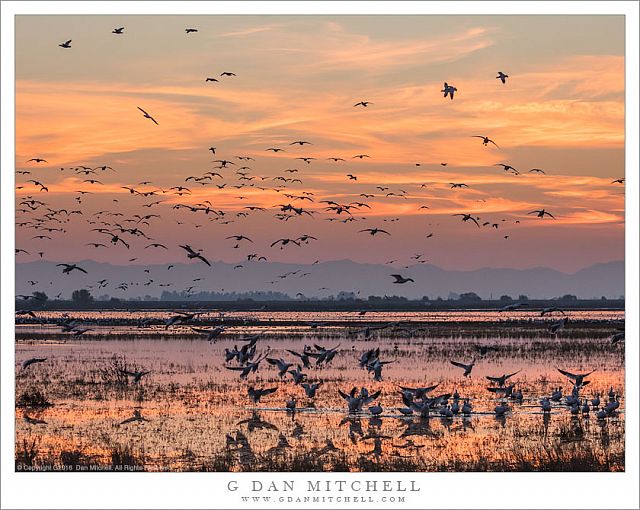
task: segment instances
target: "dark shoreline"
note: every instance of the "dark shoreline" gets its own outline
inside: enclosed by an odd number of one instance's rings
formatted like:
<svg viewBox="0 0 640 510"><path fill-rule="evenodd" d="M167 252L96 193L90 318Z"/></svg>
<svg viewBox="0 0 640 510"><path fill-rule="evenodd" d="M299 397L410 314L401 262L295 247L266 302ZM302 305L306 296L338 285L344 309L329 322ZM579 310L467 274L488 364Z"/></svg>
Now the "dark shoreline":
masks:
<svg viewBox="0 0 640 510"><path fill-rule="evenodd" d="M518 301L487 300L468 302L457 300L427 301L393 300L367 300L303 301L299 300L283 301L255 301L251 300L229 301L148 301L126 300L95 301L88 303L76 303L72 301L48 301L44 303L16 301L16 310L51 311L75 311L140 310L204 309L226 311L262 311L285 312L358 312L362 311L373 312L392 311L396 312L439 311L474 311L499 310ZM539 310L556 306L567 312L585 310L621 311L625 309L625 300L619 299L603 300L599 299L589 300L577 300L550 299L546 300L529 300L521 302L527 304L518 311ZM505 312L506 319L510 312Z"/></svg>

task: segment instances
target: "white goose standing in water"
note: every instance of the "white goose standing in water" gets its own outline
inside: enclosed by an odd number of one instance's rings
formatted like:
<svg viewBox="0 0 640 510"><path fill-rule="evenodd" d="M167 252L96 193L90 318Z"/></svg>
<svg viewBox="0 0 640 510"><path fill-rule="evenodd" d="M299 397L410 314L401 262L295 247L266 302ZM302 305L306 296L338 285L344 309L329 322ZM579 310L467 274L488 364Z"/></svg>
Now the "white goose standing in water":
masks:
<svg viewBox="0 0 640 510"><path fill-rule="evenodd" d="M540 401L542 408L544 414L547 414L551 412L552 407L549 398L545 397Z"/></svg>
<svg viewBox="0 0 640 510"><path fill-rule="evenodd" d="M494 412L497 418L498 417L503 417L505 414L509 409L509 407L505 404L500 404L494 408Z"/></svg>

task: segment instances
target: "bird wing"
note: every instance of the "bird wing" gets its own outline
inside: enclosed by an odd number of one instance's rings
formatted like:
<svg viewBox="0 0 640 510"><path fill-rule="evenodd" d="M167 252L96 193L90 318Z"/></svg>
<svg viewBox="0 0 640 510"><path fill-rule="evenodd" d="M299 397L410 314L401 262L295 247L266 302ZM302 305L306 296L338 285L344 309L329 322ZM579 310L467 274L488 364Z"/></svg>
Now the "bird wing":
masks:
<svg viewBox="0 0 640 510"><path fill-rule="evenodd" d="M365 399L366 403L369 403L377 399L381 394L381 390L378 390L378 391L372 394L371 394Z"/></svg>
<svg viewBox="0 0 640 510"><path fill-rule="evenodd" d="M561 369L557 369L560 373L572 379L574 379L578 376L576 375Z"/></svg>
<svg viewBox="0 0 640 510"><path fill-rule="evenodd" d="M200 254L196 254L196 258L197 258L203 261L206 265L211 266L210 262L203 256Z"/></svg>
<svg viewBox="0 0 640 510"><path fill-rule="evenodd" d="M462 368L466 370L468 368L467 365L463 364L459 362L454 361L450 361L451 364L460 368Z"/></svg>

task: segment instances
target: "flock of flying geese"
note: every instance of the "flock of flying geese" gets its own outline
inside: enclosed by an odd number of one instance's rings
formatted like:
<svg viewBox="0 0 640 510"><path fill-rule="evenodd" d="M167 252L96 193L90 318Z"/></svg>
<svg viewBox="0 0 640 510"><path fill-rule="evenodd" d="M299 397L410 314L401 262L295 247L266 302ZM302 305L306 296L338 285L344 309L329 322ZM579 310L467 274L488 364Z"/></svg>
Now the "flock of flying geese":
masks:
<svg viewBox="0 0 640 510"><path fill-rule="evenodd" d="M286 200L274 206L276 219L287 223L303 217L313 218L323 213L326 221L347 223L366 220L356 214L373 208L367 201L375 197L387 197L408 198L412 192L403 189L393 190L386 186L377 186L376 191L360 193L355 200L339 202L329 197L319 201L314 192L297 190L292 187L303 184L303 178L292 176L301 174L299 168L286 168L283 175L273 177L257 175L250 166L256 159L250 155L235 155L213 160L214 168L200 175L190 175L181 183L164 189L154 185L150 180L121 187L138 200L141 213L128 216L120 212L119 199L114 199L115 209L108 208L90 213L80 206L92 195L92 188L103 186L103 175L116 172L110 165L80 165L59 169L85 178L74 199L78 207L65 207L57 209L40 197L50 189L42 178L31 178L17 188L24 189L29 183L39 191L20 198L18 213L27 217L19 219L17 226L22 229L34 229L32 240L42 243L53 241L67 233L67 225L73 218L84 219L95 238L84 244L99 251L110 248L148 250L169 250L168 242L160 242L147 235L147 227L162 222L167 216L151 212L167 207L164 202L171 204L172 212L186 211L203 220L224 225L235 223L252 215L265 214L266 208L249 204L234 213L215 206L211 199L194 204L175 203L175 197L187 197L193 193L190 183L197 187L206 187L212 190L230 189L245 190L256 189L266 192L276 192ZM307 245L319 239L315 235L303 234L296 237L285 237L274 240L268 247L280 250ZM452 215L460 218L462 222L496 230L508 219L485 221L475 214L462 212ZM117 285L107 282L97 286L102 289L111 285L115 290L126 291L130 285L169 286L174 283L160 283L145 270L145 279L138 282L121 282ZM179 244L189 261L199 261L211 267L210 258L197 245ZM264 152L285 153L292 147L306 147L315 145L308 140L295 140L288 143L288 147L267 147ZM254 244L247 235L238 234L225 239L235 241L234 248L240 249ZM362 234L392 236L390 229L373 226L357 230ZM542 207L527 213L541 219L557 219L553 213ZM221 79L234 80L237 76L235 72L224 71L216 78L207 76L205 82L217 82ZM59 264L65 274L88 271L74 263ZM138 105L141 115L156 126L160 125L158 117ZM392 273L393 284L415 283L414 278ZM458 88L446 81L441 92L452 100ZM247 261L267 261L269 255L251 252L245 255ZM499 147L496 141L485 135L469 135L481 140L482 145ZM353 104L354 109L371 109L375 104L367 100L361 100ZM507 172L518 176L521 171L506 163L495 163ZM297 156L292 159L309 165L318 158L309 156ZM452 190L471 188L467 183L451 182L449 186ZM26 162L37 165L49 163L44 157L33 157ZM125 36L125 26L113 28L112 35L119 37ZM509 75L499 70L496 77L505 86ZM186 27L185 34L190 38L199 32L196 27ZM372 159L370 154L356 154L349 159L355 160ZM66 51L72 50L71 39L58 45ZM359 177L354 173L347 173L346 180L357 182ZM336 164L347 161L342 157L326 158ZM18 175L30 176L35 169L17 171ZM532 168L527 173L546 174L542 168ZM32 255L29 251L16 247L16 254ZM215 158L219 151L214 145L208 148ZM237 201L249 200L249 196L239 195ZM273 181L275 186L259 185L269 180ZM384 222L395 222L400 218L384 218ZM427 263L425 257L418 257L417 263ZM42 259L46 250L42 249L36 254ZM421 205L418 211L429 209L429 205ZM624 185L624 177L613 181ZM231 168L235 172L233 176L225 175ZM434 232L424 234L427 239L433 237ZM242 269L245 265L238 263L234 269ZM196 229L204 226L200 222L193 225ZM230 182L231 177L237 178L237 185ZM428 184L421 184L420 189L428 188ZM131 257L130 262L138 261L138 257ZM142 241L144 245L135 246L137 241ZM183 226L185 221L173 220ZM305 204L315 204L307 209Z"/></svg>
<svg viewBox="0 0 640 510"><path fill-rule="evenodd" d="M190 186L223 189L274 191L284 198L275 207L275 219L286 222L323 213L328 221L348 222L366 220L355 215L371 207L366 201L377 196L407 198L410 191L379 186L371 193L361 193L353 201L339 202L330 198L319 200L314 192L297 190L292 186L304 183L299 168L288 168L280 175L272 178L255 173L249 165L256 160L251 154L220 157L218 147L207 148L215 158L213 169L200 175L191 175L174 186L164 189L144 181L123 186L130 196L140 201L140 207L156 211L167 199L192 195ZM20 199L18 213L25 216L19 219L17 227L34 231L33 239L43 243L65 234L72 217L83 218L96 238L85 244L95 249L121 248L129 251L134 243L141 241L145 250L168 250L167 242L163 243L146 235L145 228L166 219L159 214L149 213L126 215L117 206L90 213L80 207L92 194L91 188L104 185L103 176L116 171L109 165L91 166L79 165L59 169L85 179L73 199L78 206L55 209L40 197L50 191L42 178L28 179L19 191L31 183L37 190ZM341 347L305 346L301 351L287 350L292 359L270 357L269 349L259 354L257 350L259 334L238 339L242 347L225 348L224 369L236 372L241 380L247 380L264 363L276 368L279 378L302 388L307 399L313 400L322 389L322 380L310 381L307 371L329 366ZM430 396L439 385L418 388L400 387L399 392L404 406L396 409L402 415L417 415L424 419L436 413L447 419L459 415L470 416L473 411L471 399L462 397L456 392ZM588 383L587 374L575 374L559 369L572 383L571 394L563 397L561 387L540 402L543 414L551 412L553 402L566 404L572 414L595 412L600 420L613 416L619 406L618 396L611 389L608 402L599 409L601 396L597 395L589 402L579 394ZM234 214L216 207L210 199L194 204L173 203L171 212L184 211L210 222L229 224L252 215L265 213L266 209L256 205L247 205ZM370 392L366 387L338 391L350 415L367 411L374 416L381 416L385 409L378 402L381 391ZM510 379L519 373L515 372L487 378L491 384L487 390L503 399L494 409L495 416L502 417L510 410L509 402L523 402L523 394ZM357 365L372 374L373 381L381 381L384 366L394 361L380 359L380 347L363 352ZM294 246L299 247L318 240L314 235L302 234L296 237L283 237L273 241L269 247L281 250ZM212 266L210 259L200 248L190 244L178 244L188 260ZM482 220L476 214L463 212L452 215L479 228L499 229L500 223ZM261 399L277 391L277 387L260 388L250 385L246 393L253 404L259 404ZM265 147L267 153L287 153L291 148L315 145L307 140L294 140L285 147ZM166 321L166 327L187 324L197 315L181 311ZM226 329L222 325L212 328L191 328L214 342ZM72 319L61 322L63 330L78 335L91 331ZM239 233L224 238L234 243L236 249L255 244L249 236ZM389 230L376 226L360 229L358 233L374 237L392 235ZM89 272L76 263L58 263L64 275ZM452 365L463 370L463 377L471 377L476 359L468 363L451 360ZM151 372L142 370L121 372L137 384ZM158 127L163 119L137 105L143 118ZM542 220L557 218L543 206L528 213ZM237 77L234 72L224 71L218 77L206 76L205 84ZM458 88L445 81L441 93L453 101ZM393 284L403 285L416 282L413 278L393 273ZM469 135L480 140L483 146L501 148L487 135ZM47 362L47 358L35 357L22 362L23 372L34 364ZM564 317L550 326L550 331L555 334L567 324L568 318ZM495 163L507 173L520 176L521 171L506 163ZM246 255L246 261L264 261L268 257L252 251ZM319 158L296 155L292 160L310 165ZM284 405L289 412L299 411L298 403L293 396ZM121 424L146 421L137 410L132 417L125 420ZM352 108L370 109L375 103L361 99ZM452 182L447 184L451 190L470 188L466 183ZM354 160L372 159L370 154L357 154L348 158ZM26 161L38 165L49 162L41 156ZM500 71L496 78L504 85L510 76ZM327 159L335 164L345 163L347 159L336 156ZM545 175L545 170L533 167L525 173ZM233 185L225 174L233 169L237 183ZM118 37L124 35L125 27L117 27L111 32ZM527 304L518 303L506 306L503 311L514 310ZM624 333L616 333L612 339L614 344L624 339ZM65 50L72 49L71 39L58 45ZM97 288L106 288L110 283L103 279L96 282ZM359 181L356 173L347 173L347 181ZM18 310L18 315L35 315L34 310ZM197 28L185 28L187 36L198 33ZM32 175L32 168L16 172L24 176ZM323 204L322 209L306 208L306 204ZM38 300L36 296L20 295L25 301ZM16 254L31 255L27 250L16 248ZM484 357L490 348L479 348L479 354ZM129 284L123 282L115 289L126 290ZM239 438L228 437L229 443L239 443ZM611 183L625 184L623 177ZM274 186L258 185L271 180ZM364 331L366 339L370 334L371 326ZM248 196L237 196L238 201L247 200ZM29 423L39 422L25 415ZM558 310L549 308L544 314ZM426 262L420 255L417 262ZM42 259L46 252L38 251ZM150 279L144 285L156 283ZM389 223L399 219L389 218Z"/></svg>

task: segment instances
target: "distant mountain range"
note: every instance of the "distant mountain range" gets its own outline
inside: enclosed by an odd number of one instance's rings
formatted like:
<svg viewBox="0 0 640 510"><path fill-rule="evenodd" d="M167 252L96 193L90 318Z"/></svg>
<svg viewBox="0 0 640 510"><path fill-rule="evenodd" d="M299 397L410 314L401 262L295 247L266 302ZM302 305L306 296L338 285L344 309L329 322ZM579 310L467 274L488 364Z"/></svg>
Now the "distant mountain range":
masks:
<svg viewBox="0 0 640 510"><path fill-rule="evenodd" d="M570 275L549 268L515 269L485 268L469 271L449 271L427 264L418 264L403 269L381 264L360 264L347 259L311 264L291 264L264 262L243 262L242 267L222 262L213 262L211 268L201 263L185 264L178 263L158 265L136 265L120 266L86 260L77 263L89 273L76 271L64 276L61 267L56 267L56 262L42 261L16 264L16 294L30 294L35 290L43 291L52 299L59 293L67 300L75 289L89 288L94 297L105 295L121 298L160 297L163 291L184 291L190 287L193 293L204 291L229 293L260 292L279 292L294 297L299 293L307 297L321 298L351 292L362 298L372 295L396 295L418 300L426 295L431 299L469 292L474 292L484 299L497 298L506 294L516 299L521 293L532 299L545 299L571 294L583 299L604 297L617 298L624 296L624 262L616 261L593 265ZM394 284L390 274L399 274L416 280L405 284ZM108 280L106 287L98 288L98 280ZM127 290L115 288L124 283Z"/></svg>

